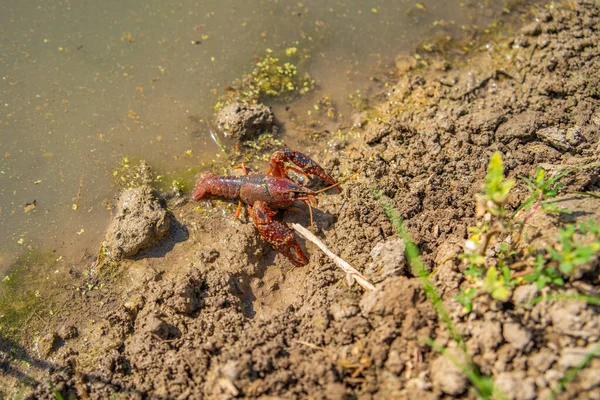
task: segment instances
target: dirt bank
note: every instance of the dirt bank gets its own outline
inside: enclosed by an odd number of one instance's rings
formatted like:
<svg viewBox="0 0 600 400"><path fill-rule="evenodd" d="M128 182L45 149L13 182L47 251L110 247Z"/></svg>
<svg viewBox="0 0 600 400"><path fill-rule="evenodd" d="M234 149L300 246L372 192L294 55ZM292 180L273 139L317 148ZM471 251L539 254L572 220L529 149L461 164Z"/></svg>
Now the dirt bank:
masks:
<svg viewBox="0 0 600 400"><path fill-rule="evenodd" d="M54 393L81 398L270 398L359 399L476 397L476 384L456 365L473 362L483 383L488 376L508 398L523 399L545 398L555 390L563 398L600 398L600 360L594 357L574 379L561 380L571 367L579 367L596 348L600 330L599 306L567 299L530 303L541 294L598 295L597 259L589 258L587 273L566 278L565 286L510 285L505 301L480 291L472 300L470 313L454 297L477 283L466 279L464 263L458 258L469 235L468 227L478 225L475 196L484 186L487 165L494 152L501 151L507 176L532 175L540 164L548 170L597 162L600 145L600 47L600 18L597 1L570 1L536 12L511 42L497 44L502 49L478 52L463 68L452 68L452 61L439 59L428 68L399 61L398 82L381 94L380 121L370 121L359 142L338 142L334 153L307 150L337 179L355 172L359 177L344 184L343 194L333 192L321 197L315 216L316 231L329 248L377 282L376 290L366 294L360 287L348 287L342 273L314 245L302 242L310 254L310 265L297 269L260 239L252 225L238 222L231 214L233 204L190 203L174 206L170 238L131 261L122 262L111 287L89 293L77 322L58 321L77 329L50 335L44 356L52 370L48 380L37 387L32 397L54 399ZM374 197L376 188L389 198L421 253L424 267L450 319L444 322L419 280L402 258L394 228L381 202ZM598 167L579 170L564 178L561 193L599 193ZM554 229L570 221L541 214L530 225L529 236L554 243ZM577 211L568 218L592 218L600 225L598 200L589 196L570 197L568 206ZM529 196L524 182L519 181L506 202L512 212ZM283 211L282 221L308 224L308 212ZM448 350L445 356L433 348L427 337ZM183 225L190 238L179 241Z"/></svg>

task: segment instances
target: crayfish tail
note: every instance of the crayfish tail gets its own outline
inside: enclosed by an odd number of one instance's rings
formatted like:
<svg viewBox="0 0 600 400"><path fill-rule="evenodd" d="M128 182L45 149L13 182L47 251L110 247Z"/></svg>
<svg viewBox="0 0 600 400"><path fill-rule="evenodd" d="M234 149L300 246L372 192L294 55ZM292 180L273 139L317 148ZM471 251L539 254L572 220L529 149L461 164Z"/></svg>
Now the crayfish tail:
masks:
<svg viewBox="0 0 600 400"><path fill-rule="evenodd" d="M210 184L211 179L216 176L210 172L208 172L202 175L196 184L192 196L195 201L202 199L208 199L211 197Z"/></svg>

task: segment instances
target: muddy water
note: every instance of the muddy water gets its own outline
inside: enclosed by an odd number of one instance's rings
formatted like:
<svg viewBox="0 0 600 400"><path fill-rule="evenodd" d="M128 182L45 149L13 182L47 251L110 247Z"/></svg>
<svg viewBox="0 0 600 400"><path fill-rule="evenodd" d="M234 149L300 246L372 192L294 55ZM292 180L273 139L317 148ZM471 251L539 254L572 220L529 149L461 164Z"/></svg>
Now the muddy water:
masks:
<svg viewBox="0 0 600 400"><path fill-rule="evenodd" d="M321 92L344 104L349 94L365 87L378 66L390 64L397 53L410 50L423 37L438 34L460 35L461 27L489 23L502 12L500 1L485 6L483 2L447 1L325 1L310 0L299 2L256 0L243 1L131 1L75 2L51 0L14 2L2 0L0 18L0 262L0 274L28 247L52 249L75 260L87 249L92 253L99 243L110 213L102 203L113 198L117 190L112 183L112 172L123 157L144 158L163 174L206 163L218 155L218 147L207 137L203 122L212 120L212 107L223 88L251 69L253 57L263 55L266 48L280 49L293 45L309 49L310 59L304 66L316 80Z"/></svg>

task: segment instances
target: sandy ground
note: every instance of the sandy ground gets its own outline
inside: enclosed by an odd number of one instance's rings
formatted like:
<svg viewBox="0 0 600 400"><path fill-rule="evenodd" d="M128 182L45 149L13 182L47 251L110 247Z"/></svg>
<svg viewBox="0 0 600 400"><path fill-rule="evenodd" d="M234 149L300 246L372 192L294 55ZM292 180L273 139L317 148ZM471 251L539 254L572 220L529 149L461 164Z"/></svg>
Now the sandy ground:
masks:
<svg viewBox="0 0 600 400"><path fill-rule="evenodd" d="M532 175L539 164L550 170L598 161L600 130L600 18L597 1L569 1L529 16L518 34L498 53L476 53L466 65L456 69L439 59L428 68L417 68L399 56L394 91L382 88L379 120L366 123L361 140L337 140L336 151L322 155L323 144L308 133L295 141L336 178L356 173L339 195L334 189L319 197L319 207L315 211L313 229L331 250L362 271L377 287L371 292L347 284L343 273L312 244L299 239L311 257L308 266L296 267L261 239L252 225L233 218L235 204L167 199L171 213L170 236L133 259L120 262L109 284L82 297L73 293L74 315L43 332L37 367L49 371L30 397L54 399L57 392L64 398L266 398L363 399L477 397L476 389L454 361L469 363L404 258L404 243L397 237L380 201L375 198L376 188L389 197L419 249L428 275L480 376L492 377L497 389L510 399L547 398L555 390L559 398L600 398L600 360L595 358L561 389L560 380L597 348L600 331L599 308L582 301L563 299L532 304L530 300L543 294L598 295L597 257L562 287L548 285L540 292L534 284L511 287L507 301L497 301L481 290L473 300L473 310L467 313L454 296L474 285L464 277L465 264L459 259L470 227L477 224L475 195L482 190L488 162L494 151L501 151L507 176ZM565 178L560 201L576 213L559 217L541 213L530 220L526 232L532 246L555 242L558 226L592 217L600 225L600 200L571 193L599 191L598 167L578 171ZM282 222L309 225L308 212L286 209L276 217ZM525 184L520 180L507 202L513 211L528 197ZM447 349L446 356L432 348L427 338Z"/></svg>

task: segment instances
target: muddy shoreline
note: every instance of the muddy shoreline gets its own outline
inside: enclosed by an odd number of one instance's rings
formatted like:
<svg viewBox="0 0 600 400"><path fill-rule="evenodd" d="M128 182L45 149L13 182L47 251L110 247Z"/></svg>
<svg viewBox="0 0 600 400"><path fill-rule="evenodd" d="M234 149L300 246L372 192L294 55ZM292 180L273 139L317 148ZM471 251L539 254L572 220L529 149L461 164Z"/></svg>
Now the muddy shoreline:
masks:
<svg viewBox="0 0 600 400"><path fill-rule="evenodd" d="M169 235L155 246L106 270L111 272L94 282L80 272L72 272L83 288L92 285L83 297L80 290L69 295L74 306L71 317L44 326L35 345L38 356L34 367L49 373L41 378L28 398L130 398L230 398L401 399L476 398L479 389L458 365L472 362L480 377L489 377L497 390L510 399L561 398L600 398L600 359L592 357L569 382L562 379L598 349L600 318L598 304L566 298L531 303L536 296L599 296L598 253L561 285L518 284L507 288L507 297L502 301L479 289L467 313L455 297L482 281L467 279L465 262L459 258L474 227L481 222L475 198L486 182L488 163L495 151L501 152L507 177L532 176L540 165L550 172L600 161L600 19L599 2L580 0L537 9L511 40L496 44L498 51L476 51L464 66L457 67L440 54L432 54L423 65L399 55L393 85L383 85L370 104L379 103L368 122L360 125L360 140L327 137L336 151L320 152L323 140L307 129L292 144L300 146L337 179L354 174L358 176L343 185L343 194L332 192L320 197L313 228L330 249L367 275L377 286L372 293L346 283L344 275L313 244L300 240L310 257L309 266L297 268L262 241L251 224L238 222L232 215L235 204L185 202L175 196L166 201L172 216ZM557 216L541 213L530 220L524 232L533 251L555 242L559 227L591 219L600 224L600 202L592 195L600 190L599 167L576 170L563 179L558 199L575 213ZM404 256L404 248L377 192L388 198L420 252L423 266L456 332L452 332ZM518 179L505 204L512 213L528 198L526 183ZM283 222L309 225L308 213L289 210L279 215ZM21 366L3 370L12 377L25 375ZM487 261L496 259L500 247L490 249Z"/></svg>

